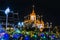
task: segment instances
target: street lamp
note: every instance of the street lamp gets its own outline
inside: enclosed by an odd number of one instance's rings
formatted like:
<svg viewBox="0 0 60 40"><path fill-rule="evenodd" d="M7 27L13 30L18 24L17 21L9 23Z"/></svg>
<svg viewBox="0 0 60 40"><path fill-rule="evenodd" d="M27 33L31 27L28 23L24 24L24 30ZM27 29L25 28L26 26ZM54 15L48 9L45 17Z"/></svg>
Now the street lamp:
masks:
<svg viewBox="0 0 60 40"><path fill-rule="evenodd" d="M8 18L8 13L15 13L12 11L10 11L9 7L5 10L0 10L1 11L5 13L6 15L6 28L7 30Z"/></svg>
<svg viewBox="0 0 60 40"><path fill-rule="evenodd" d="M10 13L10 11L9 7L5 10L6 18L6 28L7 30L8 18L8 13Z"/></svg>

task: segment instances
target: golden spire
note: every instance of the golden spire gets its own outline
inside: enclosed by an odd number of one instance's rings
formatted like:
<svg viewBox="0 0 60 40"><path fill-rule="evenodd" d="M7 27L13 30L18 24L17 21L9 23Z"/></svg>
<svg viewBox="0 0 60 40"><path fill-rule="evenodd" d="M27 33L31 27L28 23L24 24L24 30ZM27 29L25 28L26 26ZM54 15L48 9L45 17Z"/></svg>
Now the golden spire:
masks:
<svg viewBox="0 0 60 40"><path fill-rule="evenodd" d="M34 11L34 5L31 7L33 7L32 12L30 15L30 20L34 20L32 21L36 20L36 15Z"/></svg>
<svg viewBox="0 0 60 40"><path fill-rule="evenodd" d="M31 7L33 7L32 12L30 15L32 16L32 15L36 16L34 9L34 5Z"/></svg>
<svg viewBox="0 0 60 40"><path fill-rule="evenodd" d="M32 15L35 15L34 9L34 5L33 4L32 8L33 6Z"/></svg>
<svg viewBox="0 0 60 40"><path fill-rule="evenodd" d="M34 13L34 5L32 6L33 8L32 13Z"/></svg>

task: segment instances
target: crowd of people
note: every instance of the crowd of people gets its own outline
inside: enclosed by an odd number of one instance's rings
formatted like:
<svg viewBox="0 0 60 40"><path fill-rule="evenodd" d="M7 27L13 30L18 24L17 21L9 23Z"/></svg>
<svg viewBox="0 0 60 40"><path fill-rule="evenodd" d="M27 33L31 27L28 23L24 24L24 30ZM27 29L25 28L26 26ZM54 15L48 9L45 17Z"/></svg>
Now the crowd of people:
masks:
<svg viewBox="0 0 60 40"><path fill-rule="evenodd" d="M0 31L0 40L60 40L60 36L53 33L49 33L49 32L41 32L41 33L35 32L34 34L33 31L31 32L28 31L27 33L25 30L24 33L21 32L18 33L18 32L14 32L12 35L9 34L5 32L3 30ZM25 33L25 34L24 34Z"/></svg>

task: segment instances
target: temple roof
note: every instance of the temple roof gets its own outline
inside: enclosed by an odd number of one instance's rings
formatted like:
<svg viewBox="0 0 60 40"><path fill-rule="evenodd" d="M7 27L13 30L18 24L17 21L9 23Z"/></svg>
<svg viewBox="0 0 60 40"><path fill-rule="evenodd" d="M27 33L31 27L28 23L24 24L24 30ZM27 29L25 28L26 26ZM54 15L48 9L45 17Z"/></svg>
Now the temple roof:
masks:
<svg viewBox="0 0 60 40"><path fill-rule="evenodd" d="M31 7L33 7L31 15L35 15L36 14L34 10L34 5Z"/></svg>

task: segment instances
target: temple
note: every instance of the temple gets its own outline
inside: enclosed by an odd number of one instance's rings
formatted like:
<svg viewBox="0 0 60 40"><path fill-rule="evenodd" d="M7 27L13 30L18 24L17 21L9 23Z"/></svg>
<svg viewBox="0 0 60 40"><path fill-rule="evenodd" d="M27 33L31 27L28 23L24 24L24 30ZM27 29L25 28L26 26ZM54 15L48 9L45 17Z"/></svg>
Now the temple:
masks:
<svg viewBox="0 0 60 40"><path fill-rule="evenodd" d="M42 20L42 16L39 18L37 18L37 16L34 10L34 4L33 7L32 11L29 16L28 19L24 20L25 24L26 22L28 23L32 23L36 26L37 26L38 29L39 27L41 32L44 28L44 21Z"/></svg>

